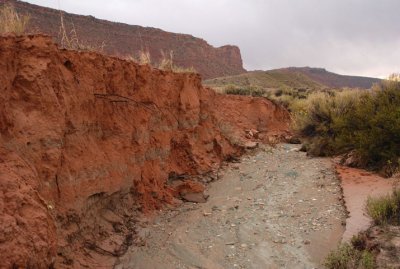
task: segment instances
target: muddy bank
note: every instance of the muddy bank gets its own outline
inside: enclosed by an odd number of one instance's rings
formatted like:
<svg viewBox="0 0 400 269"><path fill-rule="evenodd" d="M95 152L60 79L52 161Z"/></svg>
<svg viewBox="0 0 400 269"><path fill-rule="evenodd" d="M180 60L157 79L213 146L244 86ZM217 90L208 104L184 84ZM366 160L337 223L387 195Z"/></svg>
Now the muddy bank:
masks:
<svg viewBox="0 0 400 269"><path fill-rule="evenodd" d="M206 203L198 204L186 203L182 206L159 215L156 219L144 220L140 233L143 239L142 246L131 247L125 255L119 259L116 268L151 268L155 269L186 268L321 268L321 263L330 250L335 249L344 231L345 212L341 199L340 183L336 176L332 160L325 158L308 158L305 153L297 152L295 145L279 145L275 148L263 147L247 155L238 162L225 166L219 174L221 179L210 184L207 191L210 196Z"/></svg>
<svg viewBox="0 0 400 269"><path fill-rule="evenodd" d="M287 134L289 118L287 111L265 99L219 95L201 85L201 78L195 74L175 74L94 53L59 50L49 37L41 36L17 37L0 37L0 207L2 211L0 218L0 257L5 266L36 267L105 267L112 266L112 260L126 252L130 245L140 243L136 234L135 215L162 208L166 204L175 204L182 194L180 190L189 188L200 189L198 183L186 184L183 188L178 184L171 184L176 180L189 180L195 175L208 173L218 168L223 161L241 155L245 147L253 147L255 141L277 140Z"/></svg>
<svg viewBox="0 0 400 269"><path fill-rule="evenodd" d="M389 194L391 193L393 185L393 181L370 172L364 170L337 165L336 170L341 180L341 184L343 191L343 196L348 213L348 217L346 220L346 230L343 235L343 241L347 241L360 232L368 229L373 224L371 219L366 212L366 202L369 197L377 197Z"/></svg>

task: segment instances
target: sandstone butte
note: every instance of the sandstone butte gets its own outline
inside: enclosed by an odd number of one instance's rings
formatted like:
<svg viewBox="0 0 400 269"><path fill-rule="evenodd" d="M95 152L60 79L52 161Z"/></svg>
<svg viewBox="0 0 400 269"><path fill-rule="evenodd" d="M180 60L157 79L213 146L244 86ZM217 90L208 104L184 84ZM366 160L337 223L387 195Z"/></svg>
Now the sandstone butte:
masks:
<svg viewBox="0 0 400 269"><path fill-rule="evenodd" d="M120 256L135 241L135 216L176 204L181 190L202 191L205 187L195 181L187 180L177 187L169 183L176 176L204 175L218 168L223 161L243 153L245 144L253 140L248 138L248 130L259 130L258 140L262 141L287 135L289 115L286 110L264 98L220 95L202 86L199 74L178 74L160 70L92 52L79 52L59 49L50 37L42 35L0 37L0 259L3 267L56 268L77 268L93 259L111 268L110 257Z"/></svg>
<svg viewBox="0 0 400 269"><path fill-rule="evenodd" d="M153 62L159 62L163 53L167 55L172 51L175 64L184 67L194 67L205 79L230 75L240 74L246 72L243 66L240 50L237 46L227 45L217 48L210 45L204 40L187 34L180 34L168 32L159 29L148 27L118 23L97 19L92 16L86 16L78 15L62 12L68 34L74 28L81 43L95 47L99 47L104 44L104 53L115 56L124 57L130 57L136 55L141 51L149 51ZM21 1L9 0L0 0L0 5L11 1L20 14L29 14L30 19L27 31L44 33L54 37L58 42L61 40L60 29L60 11L27 3Z"/></svg>

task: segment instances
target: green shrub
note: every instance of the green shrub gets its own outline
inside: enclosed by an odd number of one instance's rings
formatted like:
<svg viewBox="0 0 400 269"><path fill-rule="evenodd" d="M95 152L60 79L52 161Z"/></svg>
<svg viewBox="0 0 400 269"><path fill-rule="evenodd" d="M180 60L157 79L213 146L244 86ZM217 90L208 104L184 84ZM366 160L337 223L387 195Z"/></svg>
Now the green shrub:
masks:
<svg viewBox="0 0 400 269"><path fill-rule="evenodd" d="M338 247L338 249L330 253L325 260L325 264L324 265L329 269L347 269L349 264L354 258L354 249L348 244L342 244L342 245Z"/></svg>
<svg viewBox="0 0 400 269"><path fill-rule="evenodd" d="M384 225L389 223L394 224L400 225L400 189L395 189L391 195L389 195L377 198L368 198L367 203L367 211L368 213L377 225Z"/></svg>
<svg viewBox="0 0 400 269"><path fill-rule="evenodd" d="M375 259L374 255L371 252L367 251L363 251L362 254L360 263L361 263L362 268L369 269L377 268L376 267Z"/></svg>
<svg viewBox="0 0 400 269"><path fill-rule="evenodd" d="M224 91L226 94L237 95L245 95L249 96L258 97L264 96L265 91L256 87L252 86L238 87L240 86L231 85L227 85L229 86L226 86Z"/></svg>
<svg viewBox="0 0 400 269"><path fill-rule="evenodd" d="M329 155L347 152L354 150L365 166L375 169L380 169L388 176L394 173L400 164L400 88L399 83L386 83L385 85L372 91L349 90L335 93L316 93L309 96L307 101L296 107L293 113L294 122L293 127L302 136L309 138L310 142L310 148L317 148L316 155Z"/></svg>
<svg viewBox="0 0 400 269"><path fill-rule="evenodd" d="M326 257L325 261L324 266L329 269L372 269L376 267L374 257L372 253L366 250L360 250L356 248L352 245L347 243L342 243L337 249L333 251Z"/></svg>

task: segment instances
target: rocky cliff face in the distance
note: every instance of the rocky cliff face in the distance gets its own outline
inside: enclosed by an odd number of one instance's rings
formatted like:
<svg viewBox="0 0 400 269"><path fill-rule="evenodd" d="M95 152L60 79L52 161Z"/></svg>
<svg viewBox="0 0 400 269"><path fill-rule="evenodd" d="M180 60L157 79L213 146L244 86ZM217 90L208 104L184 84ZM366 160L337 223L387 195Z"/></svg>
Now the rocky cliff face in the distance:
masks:
<svg viewBox="0 0 400 269"><path fill-rule="evenodd" d="M95 46L100 46L104 42L104 52L110 55L123 57L135 55L141 50L148 50L153 61L158 62L162 57L162 52L168 54L172 50L174 61L178 66L187 67L194 67L196 71L200 73L203 78L211 78L229 75L239 74L245 72L242 62L240 51L238 47L229 45L216 48L208 44L205 40L185 34L179 34L167 32L159 29L113 22L97 19L92 16L84 16L71 14L63 12L67 30L70 32L74 25L79 38L84 44L89 44ZM0 0L0 5L6 2L12 3L19 12L30 15L29 31L40 32L51 35L59 40L60 24L60 11L31 4L19 1L9 0Z"/></svg>

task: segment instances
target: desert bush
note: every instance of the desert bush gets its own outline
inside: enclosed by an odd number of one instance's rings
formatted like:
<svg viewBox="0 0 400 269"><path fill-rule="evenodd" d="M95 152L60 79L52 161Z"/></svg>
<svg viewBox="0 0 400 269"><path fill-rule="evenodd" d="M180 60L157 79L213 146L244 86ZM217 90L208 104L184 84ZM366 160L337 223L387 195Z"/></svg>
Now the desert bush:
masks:
<svg viewBox="0 0 400 269"><path fill-rule="evenodd" d="M308 97L313 91L314 90L303 88L292 88L284 87L278 89L266 90L263 95L264 96L281 105L288 109L290 111L295 111L294 107L298 106L297 105L296 103L300 103L308 98Z"/></svg>
<svg viewBox="0 0 400 269"><path fill-rule="evenodd" d="M331 269L372 269L376 267L374 257L372 253L366 250L361 250L357 248L351 244L347 243L343 243L335 250L330 253L326 258L324 264L326 268Z"/></svg>
<svg viewBox="0 0 400 269"><path fill-rule="evenodd" d="M245 95L249 96L258 97L264 96L265 92L265 91L256 87L252 86L244 86L242 87L233 85L229 85L225 87L224 91L226 94L237 95Z"/></svg>
<svg viewBox="0 0 400 269"><path fill-rule="evenodd" d="M13 5L9 4L6 4L0 8L0 33L10 33L21 34L25 32L27 24L28 24L30 17L27 15L22 15L17 13Z"/></svg>
<svg viewBox="0 0 400 269"><path fill-rule="evenodd" d="M296 132L310 140L309 146L310 152L313 155L321 156L330 155L338 151L334 142L336 137L335 128L336 121L346 113L350 113L363 93L357 91L351 92L347 92L328 93L322 92L317 92L310 95L307 100L297 101L292 103L293 127Z"/></svg>
<svg viewBox="0 0 400 269"><path fill-rule="evenodd" d="M368 213L377 225L381 225L390 224L400 225L400 189L395 189L391 195L389 195L377 198L368 198L367 203L367 211Z"/></svg>
<svg viewBox="0 0 400 269"><path fill-rule="evenodd" d="M335 128L337 132L336 145L340 148L348 150L355 150L361 160L365 160L365 166L381 170L385 175L390 176L397 171L400 164L399 158L400 156L400 85L397 83L386 83L386 84L372 92L363 96L356 105L350 112L343 115L337 120Z"/></svg>
<svg viewBox="0 0 400 269"><path fill-rule="evenodd" d="M279 104L285 107L286 108L290 109L290 108L294 102L296 102L297 99L294 97L293 96L284 94L284 95L279 96L281 97L273 98L274 102L275 101Z"/></svg>
<svg viewBox="0 0 400 269"><path fill-rule="evenodd" d="M307 101L297 106L293 114L293 129L309 140L310 148L314 148L317 155L329 155L353 151L366 167L382 171L385 175L389 176L396 172L400 164L400 83L391 82L383 85L371 91L351 90L339 92L333 94L323 93L311 94Z"/></svg>
<svg viewBox="0 0 400 269"><path fill-rule="evenodd" d="M400 73L393 73L389 75L388 80L391 81L400 82Z"/></svg>

